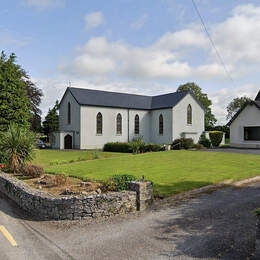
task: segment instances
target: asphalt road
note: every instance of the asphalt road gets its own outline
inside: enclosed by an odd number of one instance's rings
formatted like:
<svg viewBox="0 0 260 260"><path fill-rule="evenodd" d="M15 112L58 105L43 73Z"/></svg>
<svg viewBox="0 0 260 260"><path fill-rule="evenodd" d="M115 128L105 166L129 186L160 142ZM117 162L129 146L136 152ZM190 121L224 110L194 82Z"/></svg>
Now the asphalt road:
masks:
<svg viewBox="0 0 260 260"><path fill-rule="evenodd" d="M13 247L4 234L0 232L0 259L4 260L73 259L107 259L115 260L120 259L186 259L249 259L254 251L255 233L255 218L251 211L260 206L260 183L241 188L226 188L180 203L176 206L170 199L167 203L161 202L157 203L152 210L141 214L112 218L107 220L72 222L68 221L60 222L45 222L33 221L2 195L0 195L0 225L6 229L18 245Z"/></svg>

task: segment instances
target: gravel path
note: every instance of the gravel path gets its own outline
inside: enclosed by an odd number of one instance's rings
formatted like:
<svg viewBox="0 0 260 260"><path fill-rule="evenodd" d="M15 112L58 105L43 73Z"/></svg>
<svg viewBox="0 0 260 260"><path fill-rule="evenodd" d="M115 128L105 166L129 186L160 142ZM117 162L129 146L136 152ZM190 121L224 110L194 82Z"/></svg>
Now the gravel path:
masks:
<svg viewBox="0 0 260 260"><path fill-rule="evenodd" d="M48 259L48 256L53 256L53 259L104 259L118 260L125 259L152 259L156 260L167 259L250 259L254 250L255 238L255 218L252 212L255 208L260 207L260 183L256 183L240 188L226 188L182 202L177 205L169 199L167 203L161 201L156 203L153 209L146 213L112 218L106 221L56 222L37 222L21 218L21 213L13 209L14 205L8 202L5 198L0 196L0 225L5 225L15 238L18 244L18 248L13 248L0 236L0 259L14 259L19 260L26 256L28 260L33 259L37 255L38 259Z"/></svg>

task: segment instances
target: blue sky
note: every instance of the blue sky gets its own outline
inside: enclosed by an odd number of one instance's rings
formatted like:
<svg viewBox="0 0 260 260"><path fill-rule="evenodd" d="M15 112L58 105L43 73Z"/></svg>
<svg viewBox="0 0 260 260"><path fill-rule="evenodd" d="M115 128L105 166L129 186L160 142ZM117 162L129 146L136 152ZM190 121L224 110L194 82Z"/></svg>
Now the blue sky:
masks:
<svg viewBox="0 0 260 260"><path fill-rule="evenodd" d="M253 98L258 92L260 53L260 1L224 0L195 0L215 44L225 63L234 82L229 79L219 61L203 29L199 19L190 0L112 0L108 1L100 0L93 1L79 0L75 1L63 0L12 0L1 3L0 17L0 49L9 53L13 52L18 56L18 61L29 74L33 80L44 92L44 98L41 107L44 115L49 107L53 105L56 99L61 97L69 82L75 87L82 87L132 93L153 95L175 91L179 85L193 80L209 95L213 102L213 110L220 123L225 123L226 106L234 97L245 95Z"/></svg>

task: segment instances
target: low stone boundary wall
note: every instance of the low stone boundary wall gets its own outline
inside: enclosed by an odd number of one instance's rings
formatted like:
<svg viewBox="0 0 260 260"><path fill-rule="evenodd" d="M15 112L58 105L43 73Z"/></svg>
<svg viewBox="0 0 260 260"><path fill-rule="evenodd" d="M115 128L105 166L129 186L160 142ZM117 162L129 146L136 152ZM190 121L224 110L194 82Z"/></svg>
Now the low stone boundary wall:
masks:
<svg viewBox="0 0 260 260"><path fill-rule="evenodd" d="M17 203L19 207L38 219L45 220L66 220L64 219L72 220L90 218L105 217L132 212L138 210L143 210L153 202L153 186L151 182L145 181L135 182L129 183L129 188L131 190L120 192L113 192L105 194L83 196L65 196L59 197L31 188L30 186L14 177L0 171L0 192L2 192L12 200Z"/></svg>

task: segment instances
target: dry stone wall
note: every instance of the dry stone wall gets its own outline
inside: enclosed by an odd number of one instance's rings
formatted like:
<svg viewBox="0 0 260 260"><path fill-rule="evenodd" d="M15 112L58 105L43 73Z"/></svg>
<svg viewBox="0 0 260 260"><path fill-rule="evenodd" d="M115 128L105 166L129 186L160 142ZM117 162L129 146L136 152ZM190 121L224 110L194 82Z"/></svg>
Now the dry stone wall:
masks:
<svg viewBox="0 0 260 260"><path fill-rule="evenodd" d="M90 218L105 217L132 212L138 210L144 210L152 201L152 182L136 182L128 185L131 190L120 192L113 192L105 194L82 196L66 196L58 197L32 188L28 185L14 177L6 173L0 172L0 192L2 192L12 200L17 203L19 207L26 211L38 219L45 220L66 220L64 219L72 220ZM150 188L143 188L147 185Z"/></svg>

